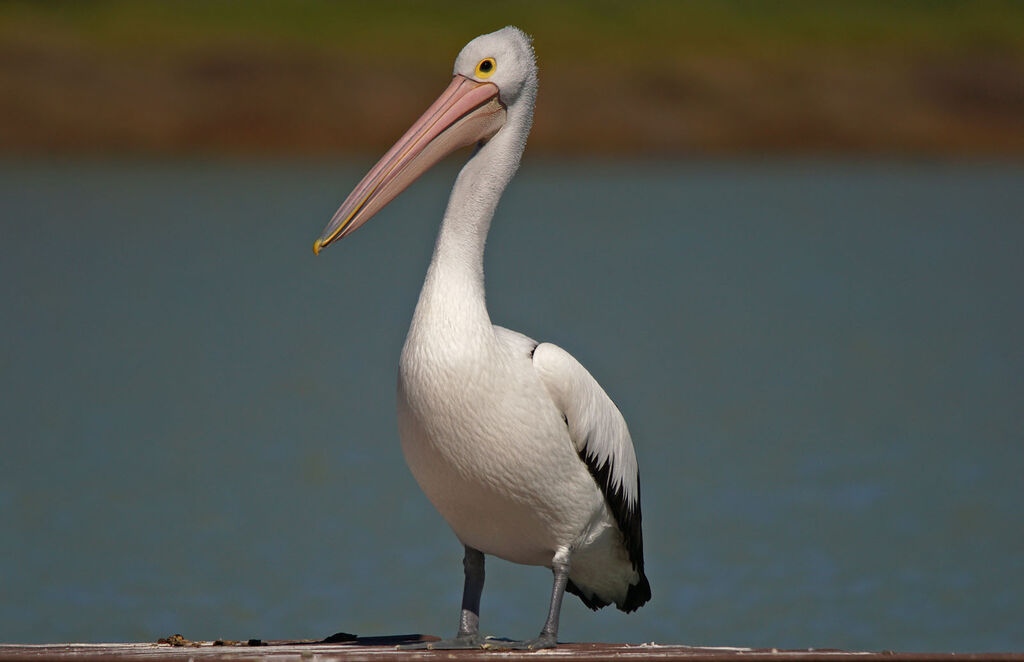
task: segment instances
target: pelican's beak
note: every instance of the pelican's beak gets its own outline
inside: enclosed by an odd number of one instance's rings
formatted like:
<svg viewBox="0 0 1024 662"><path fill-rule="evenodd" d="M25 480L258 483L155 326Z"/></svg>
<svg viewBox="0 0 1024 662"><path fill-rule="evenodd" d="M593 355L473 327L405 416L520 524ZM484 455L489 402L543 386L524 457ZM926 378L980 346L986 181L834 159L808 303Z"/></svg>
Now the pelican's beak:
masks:
<svg viewBox="0 0 1024 662"><path fill-rule="evenodd" d="M498 96L498 87L491 83L481 83L457 74L444 92L368 173L343 203L314 244L313 251L318 254L322 248L354 231L403 191L424 172L454 150L491 138L505 122L506 111Z"/></svg>

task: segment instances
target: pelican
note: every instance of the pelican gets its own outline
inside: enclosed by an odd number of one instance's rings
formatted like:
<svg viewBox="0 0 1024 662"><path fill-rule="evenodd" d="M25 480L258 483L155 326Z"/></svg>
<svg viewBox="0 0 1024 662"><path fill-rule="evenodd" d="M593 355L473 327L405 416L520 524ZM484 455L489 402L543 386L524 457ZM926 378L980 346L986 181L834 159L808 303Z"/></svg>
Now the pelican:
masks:
<svg viewBox="0 0 1024 662"><path fill-rule="evenodd" d="M594 611L612 603L629 613L647 602L652 594L644 569L638 465L629 432L621 413L587 370L565 350L492 324L485 302L483 262L486 236L500 197L519 166L532 121L538 78L530 37L512 26L472 39L456 58L452 80L444 92L353 189L314 244L314 253L355 231L433 165L458 148L475 145L472 155L456 178L399 363L397 409L402 451L413 476L464 547L464 594L456 638L422 645L434 649L485 648L538 649L556 647L562 598L566 589ZM549 610L539 637L526 641L496 640L480 636L479 612L487 553L514 563L548 567L554 574Z"/></svg>

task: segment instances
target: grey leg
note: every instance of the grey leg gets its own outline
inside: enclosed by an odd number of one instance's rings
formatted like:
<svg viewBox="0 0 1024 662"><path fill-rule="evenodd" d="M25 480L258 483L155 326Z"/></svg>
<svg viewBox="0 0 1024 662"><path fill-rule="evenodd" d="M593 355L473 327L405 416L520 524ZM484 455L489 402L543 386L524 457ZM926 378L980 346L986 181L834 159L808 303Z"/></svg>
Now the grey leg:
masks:
<svg viewBox="0 0 1024 662"><path fill-rule="evenodd" d="M536 639L520 642L488 639L484 647L500 649L532 650L556 647L561 606L570 570L570 556L568 550L562 549L556 554L552 562L553 585L548 615L540 634Z"/></svg>
<svg viewBox="0 0 1024 662"><path fill-rule="evenodd" d="M483 553L466 545L463 563L465 577L464 590L457 639L469 636L479 636L479 620L480 602L485 579L485 562Z"/></svg>
<svg viewBox="0 0 1024 662"><path fill-rule="evenodd" d="M458 631L455 638L441 641L412 644L399 646L400 649L425 649L448 650L480 648L484 642L479 633L479 617L480 601L485 579L484 553L465 545L464 565L465 581Z"/></svg>

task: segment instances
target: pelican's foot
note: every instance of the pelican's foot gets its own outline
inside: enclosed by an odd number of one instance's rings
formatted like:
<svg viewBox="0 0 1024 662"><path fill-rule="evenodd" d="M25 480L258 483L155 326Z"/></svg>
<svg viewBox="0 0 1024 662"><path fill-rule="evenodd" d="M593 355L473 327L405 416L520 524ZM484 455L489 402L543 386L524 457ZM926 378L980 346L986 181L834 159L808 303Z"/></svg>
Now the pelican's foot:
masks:
<svg viewBox="0 0 1024 662"><path fill-rule="evenodd" d="M518 641L489 637L484 641L483 648L493 650L535 650L553 648L557 648L557 636L553 634L542 633L538 638L525 641Z"/></svg>
<svg viewBox="0 0 1024 662"><path fill-rule="evenodd" d="M479 649L485 647L485 639L478 634L459 635L456 638L431 642L425 642L400 645L396 648L400 650L456 650Z"/></svg>

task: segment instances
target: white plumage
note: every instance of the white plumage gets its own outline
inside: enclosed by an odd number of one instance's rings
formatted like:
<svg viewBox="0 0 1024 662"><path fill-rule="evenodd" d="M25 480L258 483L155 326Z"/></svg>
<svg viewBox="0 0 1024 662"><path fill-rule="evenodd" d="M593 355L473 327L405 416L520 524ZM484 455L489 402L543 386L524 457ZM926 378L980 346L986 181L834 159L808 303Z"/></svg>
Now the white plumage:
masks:
<svg viewBox="0 0 1024 662"><path fill-rule="evenodd" d="M483 263L486 236L500 196L517 169L532 120L537 81L533 50L525 33L510 27L474 39L458 54L450 87L350 194L314 246L315 251L354 230L446 154L463 145L478 145L456 180L399 364L398 416L403 452L415 479L466 548L466 586L457 638L430 646L458 648L493 645L480 637L477 624L483 580L483 553L518 563L551 567L555 575L551 609L539 638L526 642L500 642L501 647L546 647L556 645L562 591L567 588L594 609L612 603L629 612L648 601L651 589L644 574L639 481L636 457L625 421L614 404L589 373L564 349L491 324L485 301Z"/></svg>

